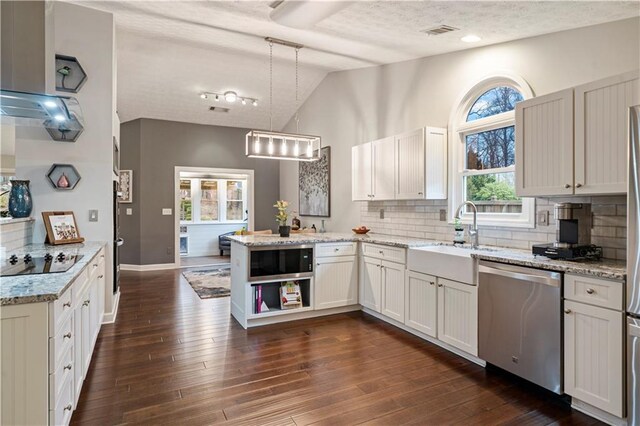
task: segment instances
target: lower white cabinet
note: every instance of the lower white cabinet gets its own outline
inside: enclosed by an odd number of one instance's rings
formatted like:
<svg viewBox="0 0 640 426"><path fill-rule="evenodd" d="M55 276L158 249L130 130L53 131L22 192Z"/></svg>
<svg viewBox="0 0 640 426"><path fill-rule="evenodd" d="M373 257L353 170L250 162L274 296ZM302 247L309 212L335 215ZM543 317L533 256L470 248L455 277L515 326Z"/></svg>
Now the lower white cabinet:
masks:
<svg viewBox="0 0 640 426"><path fill-rule="evenodd" d="M623 350L624 316L623 312L571 301L565 299L564 332L564 372L565 392L571 396L618 417L624 417L624 354Z"/></svg>
<svg viewBox="0 0 640 426"><path fill-rule="evenodd" d="M438 316L437 326L438 330L437 336L439 340L477 357L478 349L477 291L478 287L449 280L438 278L437 283L438 302L437 306Z"/></svg>
<svg viewBox="0 0 640 426"><path fill-rule="evenodd" d="M381 312L381 297L382 285L381 260L366 256L361 257L360 278L360 284L359 299L361 305L376 312Z"/></svg>
<svg viewBox="0 0 640 426"><path fill-rule="evenodd" d="M382 291L382 301L381 313L386 316L400 322L404 322L405 304L405 267L403 264L386 261L382 261L380 266L382 279L381 287Z"/></svg>
<svg viewBox="0 0 640 426"><path fill-rule="evenodd" d="M315 290L315 309L325 309L343 306L353 305L358 303L358 283L357 279L358 275L356 256L341 256L339 257L327 257L316 259L315 280L314 284Z"/></svg>
<svg viewBox="0 0 640 426"><path fill-rule="evenodd" d="M411 271L407 271L405 294L405 325L432 337L436 337L437 333L437 294L436 277Z"/></svg>

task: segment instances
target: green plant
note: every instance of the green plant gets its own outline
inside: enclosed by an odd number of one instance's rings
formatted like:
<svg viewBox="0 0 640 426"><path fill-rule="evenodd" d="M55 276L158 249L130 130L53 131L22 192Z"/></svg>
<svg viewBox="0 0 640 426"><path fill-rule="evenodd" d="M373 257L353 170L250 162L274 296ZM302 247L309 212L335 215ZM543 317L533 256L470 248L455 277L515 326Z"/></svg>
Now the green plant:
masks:
<svg viewBox="0 0 640 426"><path fill-rule="evenodd" d="M280 226L286 226L287 221L288 217L287 210L289 204L287 201L283 200L278 200L274 206L273 207L277 208L278 212L278 213L275 217Z"/></svg>

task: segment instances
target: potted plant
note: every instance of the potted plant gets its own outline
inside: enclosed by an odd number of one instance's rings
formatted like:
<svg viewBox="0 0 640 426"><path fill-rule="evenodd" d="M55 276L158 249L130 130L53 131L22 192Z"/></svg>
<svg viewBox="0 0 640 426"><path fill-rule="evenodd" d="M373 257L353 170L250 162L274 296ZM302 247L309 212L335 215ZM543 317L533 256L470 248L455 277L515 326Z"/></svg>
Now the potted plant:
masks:
<svg viewBox="0 0 640 426"><path fill-rule="evenodd" d="M283 200L278 200L274 206L278 210L278 214L276 215L276 219L279 225L279 233L281 237L289 237L290 233L291 227L287 225L288 214L287 213L288 202Z"/></svg>

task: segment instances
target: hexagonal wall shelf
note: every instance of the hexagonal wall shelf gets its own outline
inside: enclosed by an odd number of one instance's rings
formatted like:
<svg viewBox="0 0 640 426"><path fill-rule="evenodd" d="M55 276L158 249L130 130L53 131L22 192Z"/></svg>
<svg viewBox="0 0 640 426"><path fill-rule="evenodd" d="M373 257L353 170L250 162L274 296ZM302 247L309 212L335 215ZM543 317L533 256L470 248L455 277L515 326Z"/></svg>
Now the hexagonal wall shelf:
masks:
<svg viewBox="0 0 640 426"><path fill-rule="evenodd" d="M65 123L57 123L52 120L48 120L44 122L44 126L52 139L55 141L66 142L75 142L83 131L83 128L74 117L72 125L68 127Z"/></svg>
<svg viewBox="0 0 640 426"><path fill-rule="evenodd" d="M75 188L81 178L80 174L74 166L70 164L53 164L47 174L47 178L55 189L62 190L71 190Z"/></svg>
<svg viewBox="0 0 640 426"><path fill-rule="evenodd" d="M80 89L87 79L87 75L80 64L76 57L56 54L55 69L56 67L56 90L59 91L77 93Z"/></svg>

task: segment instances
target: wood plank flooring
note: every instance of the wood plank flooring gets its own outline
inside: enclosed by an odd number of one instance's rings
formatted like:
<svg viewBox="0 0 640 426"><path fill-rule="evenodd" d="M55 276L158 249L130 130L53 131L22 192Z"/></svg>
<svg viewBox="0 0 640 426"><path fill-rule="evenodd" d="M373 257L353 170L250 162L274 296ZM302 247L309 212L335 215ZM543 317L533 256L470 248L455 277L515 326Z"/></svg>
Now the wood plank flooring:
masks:
<svg viewBox="0 0 640 426"><path fill-rule="evenodd" d="M186 267L207 266L211 265L228 263L230 262L230 258L229 254L224 256L204 256L182 257L180 259L180 265L182 268Z"/></svg>
<svg viewBox="0 0 640 426"><path fill-rule="evenodd" d="M594 419L573 410L557 397L500 371L487 370L363 313L350 313L245 331L230 317L229 298L200 300L178 271L122 272L120 306L116 324L103 325L77 408L72 418L72 424L170 424L305 425L309 424L348 425L364 423L382 425L415 424L488 424L541 425L555 423L588 425L597 423Z"/></svg>

